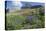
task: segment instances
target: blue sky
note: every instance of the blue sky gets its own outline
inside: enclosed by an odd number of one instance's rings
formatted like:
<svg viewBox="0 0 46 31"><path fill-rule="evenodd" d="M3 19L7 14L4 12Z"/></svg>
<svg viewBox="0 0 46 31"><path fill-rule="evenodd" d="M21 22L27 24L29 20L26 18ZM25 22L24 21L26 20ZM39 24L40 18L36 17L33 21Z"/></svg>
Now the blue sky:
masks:
<svg viewBox="0 0 46 31"><path fill-rule="evenodd" d="M7 8L11 8L10 9L17 7L15 6L21 7L22 5L23 4L19 3L17 5L15 1L7 1Z"/></svg>
<svg viewBox="0 0 46 31"><path fill-rule="evenodd" d="M10 8L11 9L16 7L16 4L18 7L22 7L22 4L19 3L17 5L16 2L14 1L7 1L7 8ZM45 5L43 3L33 2L31 4L32 6L39 5Z"/></svg>

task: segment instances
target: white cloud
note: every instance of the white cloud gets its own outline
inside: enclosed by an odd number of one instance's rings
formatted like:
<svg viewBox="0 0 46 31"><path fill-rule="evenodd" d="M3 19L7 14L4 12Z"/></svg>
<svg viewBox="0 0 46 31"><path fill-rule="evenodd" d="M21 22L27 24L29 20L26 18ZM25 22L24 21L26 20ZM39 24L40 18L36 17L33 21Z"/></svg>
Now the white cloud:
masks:
<svg viewBox="0 0 46 31"><path fill-rule="evenodd" d="M18 2L12 1L12 4L15 6L21 7L22 6L21 2Z"/></svg>
<svg viewBox="0 0 46 31"><path fill-rule="evenodd" d="M21 2L19 1L20 2L12 1L12 4L14 7L10 9L12 10L16 9L17 11L19 9L20 10L22 6Z"/></svg>

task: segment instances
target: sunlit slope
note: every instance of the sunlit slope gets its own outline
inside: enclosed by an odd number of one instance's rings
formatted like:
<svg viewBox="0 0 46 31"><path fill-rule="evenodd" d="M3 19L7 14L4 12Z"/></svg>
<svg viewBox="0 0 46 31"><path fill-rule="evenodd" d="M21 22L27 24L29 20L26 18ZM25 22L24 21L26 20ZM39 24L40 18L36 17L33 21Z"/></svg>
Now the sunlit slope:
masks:
<svg viewBox="0 0 46 31"><path fill-rule="evenodd" d="M16 10L12 12L7 13L7 15L26 15L24 16L29 15L30 15L34 14L39 13L39 9L41 8L36 8L38 9L26 9Z"/></svg>

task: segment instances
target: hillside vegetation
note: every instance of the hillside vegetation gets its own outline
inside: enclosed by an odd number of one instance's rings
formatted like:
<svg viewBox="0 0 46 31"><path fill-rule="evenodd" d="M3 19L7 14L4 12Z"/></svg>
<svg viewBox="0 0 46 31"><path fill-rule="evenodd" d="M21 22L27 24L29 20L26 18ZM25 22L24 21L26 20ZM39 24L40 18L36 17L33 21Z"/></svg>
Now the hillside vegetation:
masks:
<svg viewBox="0 0 46 31"><path fill-rule="evenodd" d="M44 12L44 8L42 7L43 8L39 8L29 9L21 9L19 12L19 10L9 13L6 14L6 30L11 30L22 29L26 29L39 28L44 28L45 17Z"/></svg>

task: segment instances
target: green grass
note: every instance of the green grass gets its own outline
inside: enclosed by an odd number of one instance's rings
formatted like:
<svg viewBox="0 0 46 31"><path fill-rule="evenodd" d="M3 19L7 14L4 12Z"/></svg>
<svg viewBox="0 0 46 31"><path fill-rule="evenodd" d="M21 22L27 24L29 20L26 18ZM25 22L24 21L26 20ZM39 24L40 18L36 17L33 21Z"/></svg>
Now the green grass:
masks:
<svg viewBox="0 0 46 31"><path fill-rule="evenodd" d="M24 22L25 18L24 16L16 16L16 15L10 15L6 17L7 19L6 19L7 21L6 22L8 23L6 25L7 25L7 27L9 27L11 29L10 27L13 26L15 29L19 29L23 21ZM9 27L10 26L10 27Z"/></svg>
<svg viewBox="0 0 46 31"><path fill-rule="evenodd" d="M28 29L28 28L44 28L45 16L37 13L37 15L36 15L36 12L34 12L36 9L32 9L33 10L34 14L31 13L32 11L30 11L30 9L28 9L28 10L26 8L24 12L24 16L21 16L21 15L16 15L17 13L14 12L14 13L9 13L9 14L8 13L6 14L6 28L7 28L7 30L17 30L17 29L25 29L25 25L26 25L26 29ZM32 20L31 24L30 21L28 19L26 19L27 16L26 15L30 15L31 14L32 16L35 15L38 16L38 19L34 20L34 18ZM40 10L42 10L40 9ZM37 11L37 12L39 12ZM25 12L27 12L25 13ZM28 25L30 25L28 26ZM29 26L31 26L29 27ZM38 10L38 9L37 10ZM27 10L27 11L26 10ZM28 10L29 10L29 11ZM19 11L20 12L20 11ZM41 13L41 12L40 12ZM28 21L27 21L28 20ZM29 23L28 22L29 22ZM28 28L27 28L28 27Z"/></svg>

